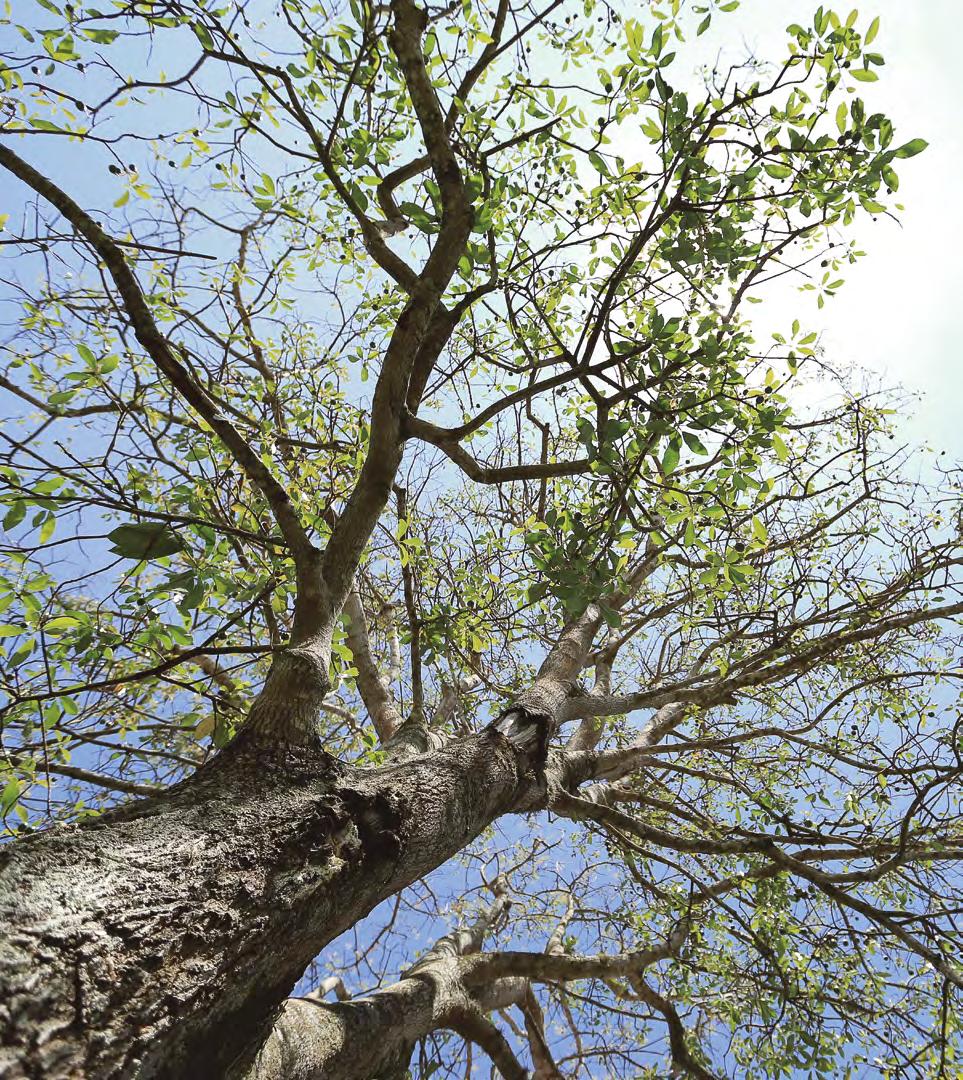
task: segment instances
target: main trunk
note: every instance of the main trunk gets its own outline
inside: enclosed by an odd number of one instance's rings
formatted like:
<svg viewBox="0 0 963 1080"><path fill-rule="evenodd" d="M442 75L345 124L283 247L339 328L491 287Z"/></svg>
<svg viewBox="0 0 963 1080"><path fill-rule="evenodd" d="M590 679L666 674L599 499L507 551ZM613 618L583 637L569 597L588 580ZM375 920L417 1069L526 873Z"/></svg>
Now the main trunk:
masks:
<svg viewBox="0 0 963 1080"><path fill-rule="evenodd" d="M16 842L0 855L0 1077L216 1077L246 1070L308 960L385 898L451 857L496 817L515 806L526 784L519 752L502 734L490 729L436 752L393 766L364 770L344 767L319 750L272 750L256 737L242 738L194 777L156 797L125 807L89 824L59 828Z"/></svg>

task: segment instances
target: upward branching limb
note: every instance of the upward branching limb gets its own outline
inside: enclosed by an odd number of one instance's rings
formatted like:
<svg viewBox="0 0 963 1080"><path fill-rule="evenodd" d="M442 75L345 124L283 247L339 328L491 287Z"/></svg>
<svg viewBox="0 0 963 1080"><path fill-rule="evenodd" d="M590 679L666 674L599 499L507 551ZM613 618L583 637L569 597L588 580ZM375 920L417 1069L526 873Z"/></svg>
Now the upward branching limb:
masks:
<svg viewBox="0 0 963 1080"><path fill-rule="evenodd" d="M382 678L371 652L368 636L367 623L359 591L356 584L350 591L344 609L347 620L346 643L351 650L354 664L358 671L356 681L360 695L380 741L385 743L404 722L392 698L389 686Z"/></svg>
<svg viewBox="0 0 963 1080"><path fill-rule="evenodd" d="M565 706L565 718L613 715L645 707L659 707L669 703L694 704L706 708L722 703L732 703L737 692L801 675L823 664L827 657L851 644L878 639L888 632L963 614L963 601L904 611L864 622L860 620L855 628L828 633L802 646L792 655L785 657L781 648L775 648L743 674L738 669L724 677L711 678L696 676L678 682L675 686L606 697L589 695L574 696Z"/></svg>
<svg viewBox="0 0 963 1080"><path fill-rule="evenodd" d="M454 273L469 236L473 215L465 184L427 71L420 41L424 28L424 13L410 0L397 0L391 5L395 24L389 36L416 113L443 205L442 225L427 260L411 290L410 297L395 326L386 349L372 403L369 446L359 478L325 548L322 560L322 574L330 596L331 613L340 612L365 545L387 502L400 463L404 442L403 420L415 363L429 373L454 328L450 321L437 319L442 297Z"/></svg>

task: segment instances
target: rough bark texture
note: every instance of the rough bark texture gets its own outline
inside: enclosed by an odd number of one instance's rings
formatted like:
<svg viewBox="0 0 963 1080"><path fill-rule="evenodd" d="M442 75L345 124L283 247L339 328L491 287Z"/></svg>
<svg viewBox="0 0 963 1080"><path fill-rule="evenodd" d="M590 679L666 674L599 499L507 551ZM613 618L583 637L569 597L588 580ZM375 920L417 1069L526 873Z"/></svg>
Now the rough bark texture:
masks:
<svg viewBox="0 0 963 1080"><path fill-rule="evenodd" d="M51 830L11 846L0 857L0 1077L166 1077L243 1075L310 957L385 898L451 857L497 816L513 808L528 786L525 754L492 728L436 753L376 769L347 768L317 749L291 747L270 753L267 742L244 735L196 776L162 794L111 813L89 824Z"/></svg>

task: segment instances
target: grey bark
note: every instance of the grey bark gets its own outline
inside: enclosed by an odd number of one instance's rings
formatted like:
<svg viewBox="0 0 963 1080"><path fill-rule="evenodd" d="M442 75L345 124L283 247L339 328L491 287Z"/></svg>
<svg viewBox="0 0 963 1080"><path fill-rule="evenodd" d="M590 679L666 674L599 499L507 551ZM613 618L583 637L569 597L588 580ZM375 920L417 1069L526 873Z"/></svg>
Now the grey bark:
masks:
<svg viewBox="0 0 963 1080"><path fill-rule="evenodd" d="M369 995L343 1002L327 1003L304 999L289 999L245 1080L369 1080L374 1077L403 1076L418 1039L444 1027L472 1037L466 1029L473 1018L495 1009L522 1004L531 988L525 979L500 979L478 992L467 991L455 966L439 965L430 970L409 975L397 983Z"/></svg>
<svg viewBox="0 0 963 1080"><path fill-rule="evenodd" d="M533 684L489 728L435 751L366 770L338 763L310 738L326 679L312 650L303 645L281 651L242 731L230 746L185 782L91 822L27 837L0 852L0 1078L233 1077L246 1075L305 966L324 946L386 898L449 859L501 814L537 809L574 780L564 758L547 767L547 744L598 626L598 614L592 606L564 629Z"/></svg>
<svg viewBox="0 0 963 1080"><path fill-rule="evenodd" d="M458 988L440 976L409 978L366 997L331 1005L300 999L289 1000L249 1074L249 1080L352 1080L403 1074L418 1038L447 1025L451 1001L458 993Z"/></svg>
<svg viewBox="0 0 963 1080"><path fill-rule="evenodd" d="M498 816L533 798L528 754L491 727L432 754L372 770L343 766L319 749L271 744L248 732L187 782L83 825L50 830L11 845L0 854L0 1076L4 1078L238 1076L247 1072L308 960L385 898L450 858Z"/></svg>

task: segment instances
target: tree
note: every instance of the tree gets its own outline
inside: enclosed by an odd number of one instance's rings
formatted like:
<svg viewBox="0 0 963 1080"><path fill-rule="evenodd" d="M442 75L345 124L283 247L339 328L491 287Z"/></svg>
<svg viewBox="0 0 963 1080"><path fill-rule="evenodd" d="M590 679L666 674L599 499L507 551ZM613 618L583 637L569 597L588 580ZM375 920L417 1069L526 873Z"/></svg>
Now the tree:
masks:
<svg viewBox="0 0 963 1080"><path fill-rule="evenodd" d="M42 0L34 23L9 26L0 162L24 201L7 219L5 391L3 636L5 761L0 1014L3 1076L402 1076L417 1045L421 1076L487 1055L504 1077L576 1075L866 1075L951 1075L958 1040L961 726L957 703L961 485L954 470L918 469L891 441L900 398L831 368L813 331L795 321L760 344L744 313L770 282L794 279L822 305L860 254L847 230L861 216L893 215L899 162L920 152L856 93L878 77L877 24L819 9L811 26L792 25L781 64L748 60L687 87L684 44L735 4L665 2L637 13L598 3L390 4L119 2L106 11ZM304 998L288 998L314 957L389 897L394 910L355 958ZM433 935L415 947L413 895Z"/></svg>

